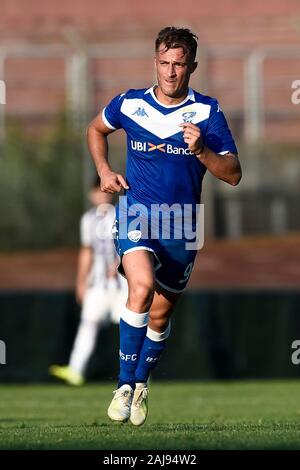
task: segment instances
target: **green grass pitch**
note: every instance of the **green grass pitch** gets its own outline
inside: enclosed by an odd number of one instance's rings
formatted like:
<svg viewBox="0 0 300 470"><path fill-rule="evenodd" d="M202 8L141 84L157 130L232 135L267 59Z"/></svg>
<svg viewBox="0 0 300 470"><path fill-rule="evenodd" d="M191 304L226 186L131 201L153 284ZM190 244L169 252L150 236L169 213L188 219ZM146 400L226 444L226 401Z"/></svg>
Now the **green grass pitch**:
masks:
<svg viewBox="0 0 300 470"><path fill-rule="evenodd" d="M72 388L62 385L2 385L0 407L0 449L103 449L108 450L123 449L150 449L154 450L169 449L300 449L300 381L289 381L202 382L170 382L162 383L153 381L150 385L149 414L146 424L140 428L136 428L129 424L117 424L110 422L106 416L106 410L112 396L113 384L90 384L80 388Z"/></svg>

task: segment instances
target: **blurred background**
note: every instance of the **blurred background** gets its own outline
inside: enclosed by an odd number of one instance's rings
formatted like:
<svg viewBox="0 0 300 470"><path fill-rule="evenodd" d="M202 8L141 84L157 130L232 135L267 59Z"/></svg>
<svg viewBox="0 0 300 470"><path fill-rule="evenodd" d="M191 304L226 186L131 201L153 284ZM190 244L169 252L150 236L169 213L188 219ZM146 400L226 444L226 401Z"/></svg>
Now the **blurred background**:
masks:
<svg viewBox="0 0 300 470"><path fill-rule="evenodd" d="M189 27L199 36L198 67L191 81L194 88L219 100L238 144L244 179L235 189L206 175L203 192L205 208L205 246L199 253L190 284L177 309L169 348L153 376L162 379L183 378L200 379L263 378L300 376L300 368L291 364L291 342L300 337L300 228L299 205L300 183L300 104L292 104L293 82L300 79L300 3L296 0L251 0L245 4L236 0L169 1L161 2L82 0L42 2L35 0L2 0L0 23L0 78L6 85L6 103L0 106L0 339L6 343L7 365L0 365L0 379L4 381L48 381L48 364L67 362L79 318L74 292L79 236L79 218L88 205L86 195L94 171L85 143L85 126L115 95L128 89L150 87L155 81L153 62L154 40L158 31L168 25ZM100 335L98 349L89 367L88 380L115 379L117 372L118 328L109 325ZM110 159L114 168L125 173L125 139L122 131L110 136Z"/></svg>

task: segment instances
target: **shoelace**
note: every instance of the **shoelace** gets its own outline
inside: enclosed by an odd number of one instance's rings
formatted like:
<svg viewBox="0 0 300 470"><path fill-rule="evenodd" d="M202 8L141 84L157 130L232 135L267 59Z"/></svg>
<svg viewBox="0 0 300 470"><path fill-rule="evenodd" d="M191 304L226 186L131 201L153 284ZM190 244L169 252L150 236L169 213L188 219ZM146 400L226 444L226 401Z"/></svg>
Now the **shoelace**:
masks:
<svg viewBox="0 0 300 470"><path fill-rule="evenodd" d="M148 388L144 388L140 390L137 399L135 401L134 405L138 408L139 408L145 398L147 397L148 393Z"/></svg>
<svg viewBox="0 0 300 470"><path fill-rule="evenodd" d="M128 402L130 397L130 393L129 390L126 390L121 392L118 390L114 390L116 391L113 391L115 398L120 399L123 405L127 407L129 407L129 403Z"/></svg>

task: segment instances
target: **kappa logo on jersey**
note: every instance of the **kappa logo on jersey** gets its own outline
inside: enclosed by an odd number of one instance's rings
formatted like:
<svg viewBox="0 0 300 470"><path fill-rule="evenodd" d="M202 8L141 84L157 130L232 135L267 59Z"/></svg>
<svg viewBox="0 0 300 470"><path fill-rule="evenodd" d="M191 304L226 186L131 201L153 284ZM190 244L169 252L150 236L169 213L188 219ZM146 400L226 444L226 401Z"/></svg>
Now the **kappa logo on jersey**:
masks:
<svg viewBox="0 0 300 470"><path fill-rule="evenodd" d="M144 108L142 107L138 107L136 111L133 113L132 114L132 115L136 115L140 117L149 117Z"/></svg>
<svg viewBox="0 0 300 470"><path fill-rule="evenodd" d="M131 240L133 242L138 242L141 238L141 231L139 230L135 230L128 232L128 236L129 240Z"/></svg>
<svg viewBox="0 0 300 470"><path fill-rule="evenodd" d="M145 153L150 152L157 150L172 155L184 155L188 156L193 154L189 149L188 147L184 148L185 147L176 147L170 144L163 143L159 144L156 145L149 142L144 142L131 140L130 143L132 150L140 151Z"/></svg>
<svg viewBox="0 0 300 470"><path fill-rule="evenodd" d="M196 115L198 113L189 111L187 112L185 112L182 114L183 120L185 123L191 123L193 119Z"/></svg>

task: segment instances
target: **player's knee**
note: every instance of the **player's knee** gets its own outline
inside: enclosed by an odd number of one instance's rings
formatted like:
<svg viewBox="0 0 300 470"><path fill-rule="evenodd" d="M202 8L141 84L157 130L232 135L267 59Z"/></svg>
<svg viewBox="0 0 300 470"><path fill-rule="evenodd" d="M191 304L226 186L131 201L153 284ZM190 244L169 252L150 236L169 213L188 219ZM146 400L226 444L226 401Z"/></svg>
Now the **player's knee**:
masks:
<svg viewBox="0 0 300 470"><path fill-rule="evenodd" d="M128 300L129 308L134 311L138 311L143 312L149 310L153 299L154 291L154 286L149 283L141 281L139 281L134 284L135 285L129 286L129 293Z"/></svg>
<svg viewBox="0 0 300 470"><path fill-rule="evenodd" d="M164 316L160 317L156 317L154 318L150 316L149 325L149 326L151 329L160 333L164 331L168 328L169 322L169 318Z"/></svg>

